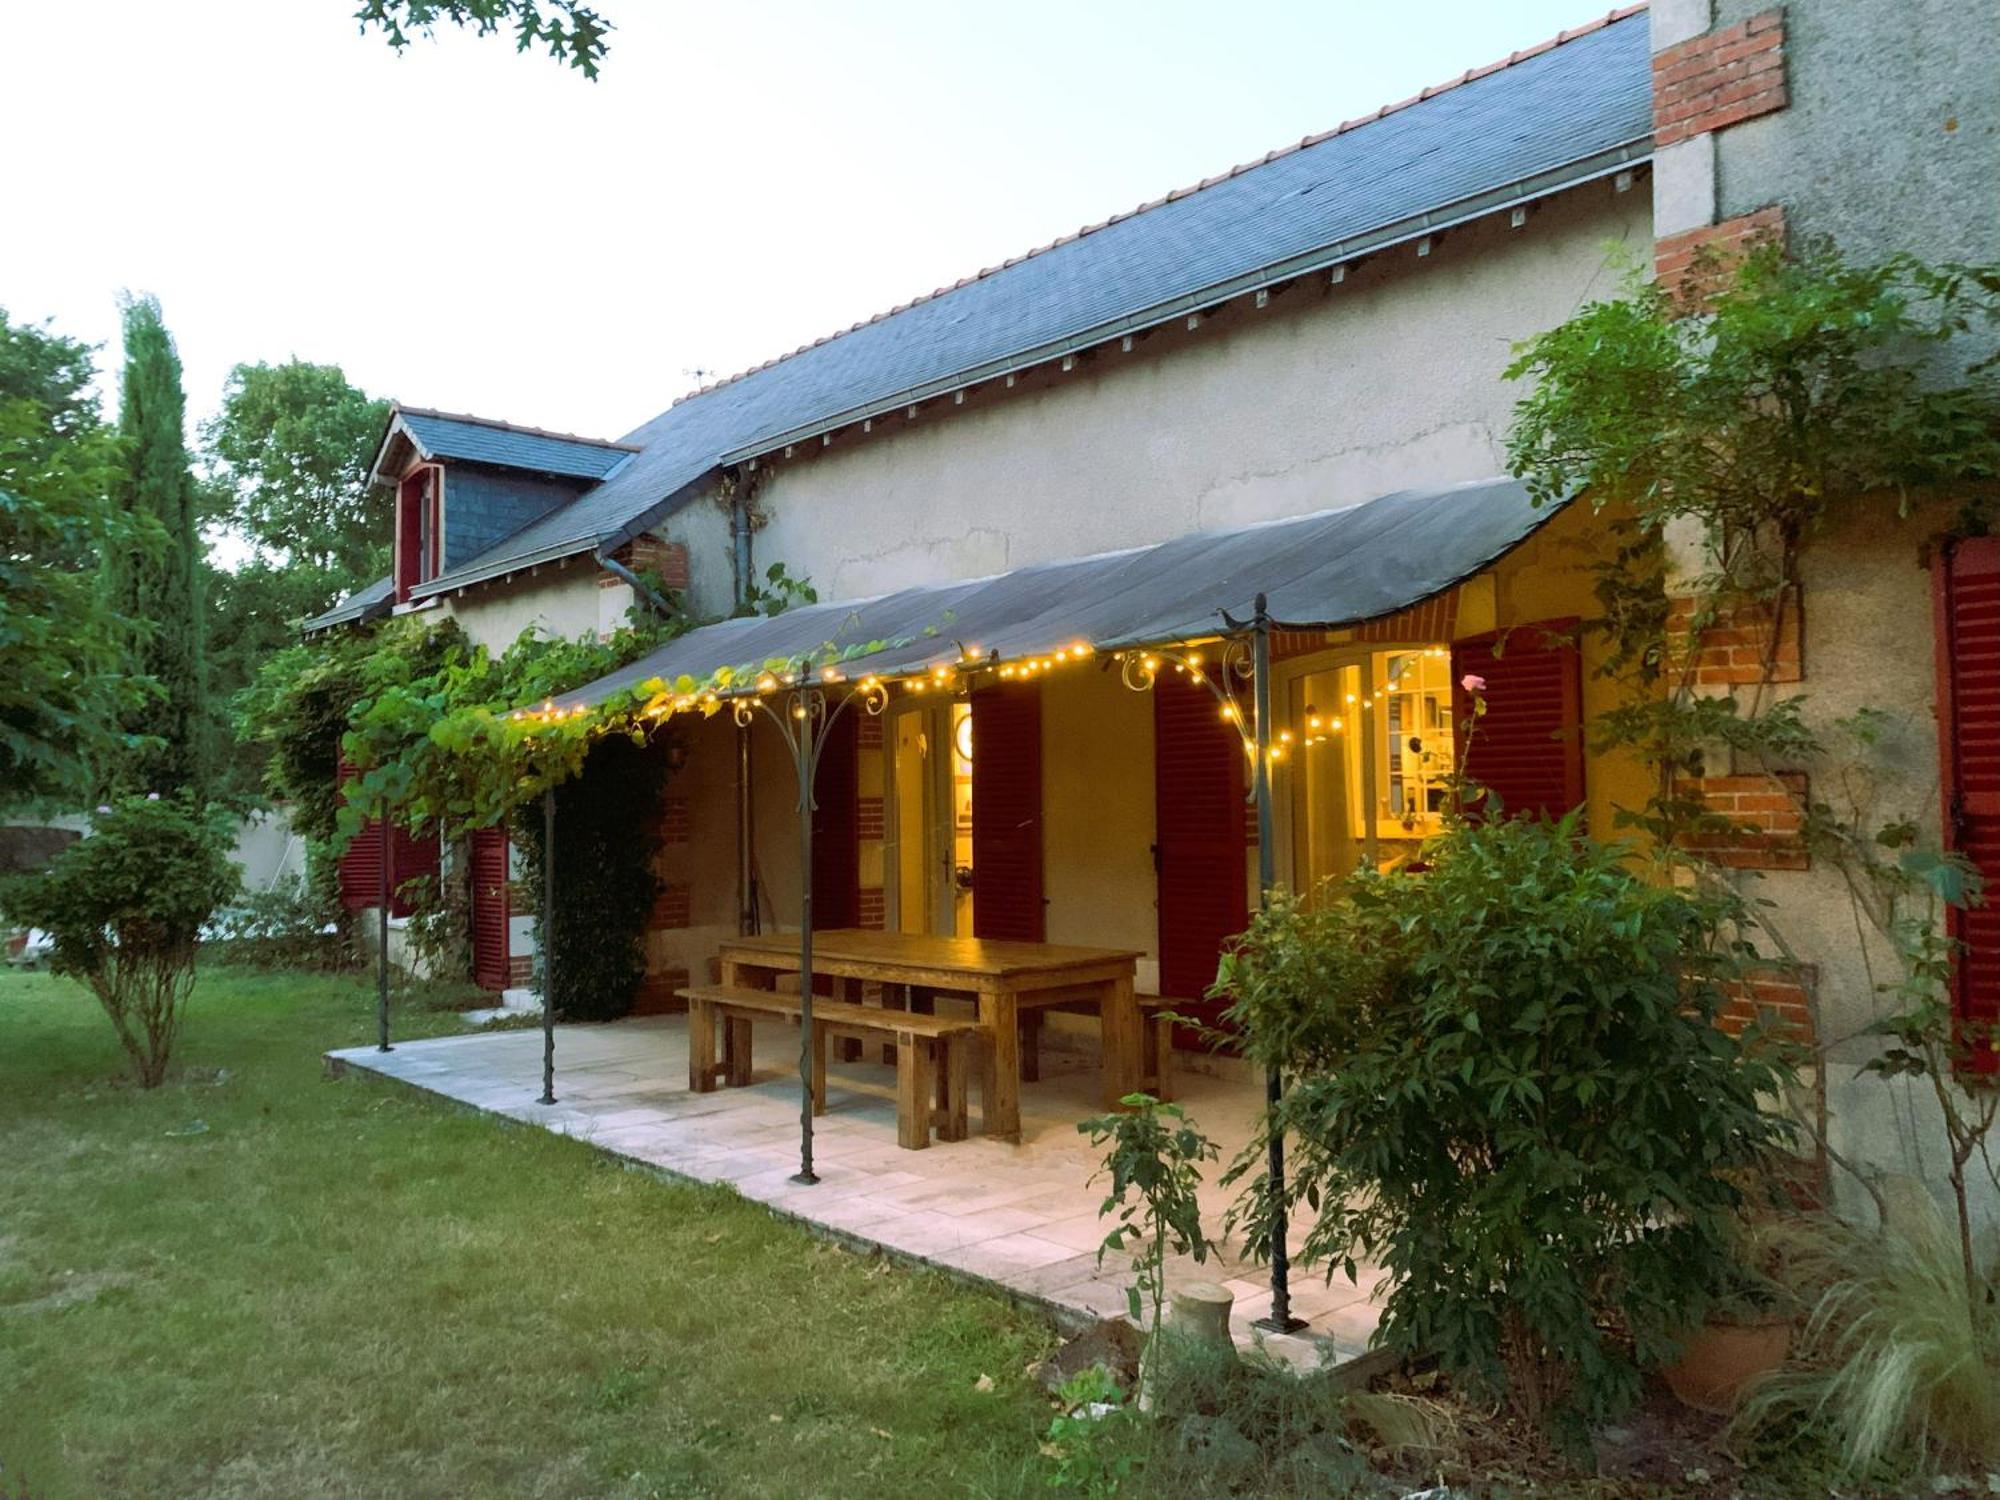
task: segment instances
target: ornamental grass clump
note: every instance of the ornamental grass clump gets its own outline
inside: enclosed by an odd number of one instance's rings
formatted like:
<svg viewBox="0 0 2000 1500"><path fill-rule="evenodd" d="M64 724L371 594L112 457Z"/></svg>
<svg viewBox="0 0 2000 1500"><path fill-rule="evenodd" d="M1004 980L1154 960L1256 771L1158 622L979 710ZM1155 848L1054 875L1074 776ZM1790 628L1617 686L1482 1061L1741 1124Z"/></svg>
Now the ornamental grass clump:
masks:
<svg viewBox="0 0 2000 1500"><path fill-rule="evenodd" d="M1568 1439L1631 1403L1643 1369L1664 1362L1732 1274L1731 1231L1742 1199L1731 1170L1754 1166L1781 1143L1787 1127L1759 1101L1775 1096L1784 1065L1751 1035L1739 1040L1714 1025L1730 970L1729 909L1687 890L1647 882L1621 849L1584 839L1572 819L1462 823L1429 845L1425 874L1361 872L1310 900L1282 899L1260 914L1226 960L1220 979L1248 1052L1290 1080L1272 1119L1292 1140L1288 1197L1316 1211L1299 1260L1332 1271L1372 1260L1391 1274L1377 1342L1404 1355L1434 1354L1457 1382ZM1267 1243L1271 1199L1255 1141L1231 1173L1253 1181L1234 1218L1252 1245Z"/></svg>
<svg viewBox="0 0 2000 1500"><path fill-rule="evenodd" d="M154 1088L163 1081L194 978L197 950L204 924L238 890L238 872L229 859L229 831L217 812L181 797L129 796L99 808L89 835L65 848L42 874L14 878L0 894L0 905L14 918L52 934L52 969L88 984L109 1017L141 1087Z"/></svg>

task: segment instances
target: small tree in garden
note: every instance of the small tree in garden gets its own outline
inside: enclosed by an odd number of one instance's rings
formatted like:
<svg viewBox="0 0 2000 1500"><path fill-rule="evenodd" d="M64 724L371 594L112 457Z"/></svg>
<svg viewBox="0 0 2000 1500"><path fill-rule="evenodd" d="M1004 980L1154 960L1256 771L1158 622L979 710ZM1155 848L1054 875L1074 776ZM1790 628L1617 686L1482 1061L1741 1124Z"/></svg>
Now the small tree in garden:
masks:
<svg viewBox="0 0 2000 1500"><path fill-rule="evenodd" d="M1164 1269L1168 1252L1191 1255L1197 1262L1205 1260L1210 1249L1197 1196L1203 1163L1217 1159L1218 1149L1186 1116L1180 1107L1141 1093L1124 1097L1126 1111L1082 1121L1077 1128L1097 1147L1108 1147L1102 1172L1109 1177L1109 1189L1099 1216L1118 1215L1118 1223L1106 1236L1098 1253L1134 1249L1135 1284L1128 1289L1128 1310L1136 1323L1150 1310L1150 1328L1156 1335L1161 1327L1165 1297Z"/></svg>
<svg viewBox="0 0 2000 1500"><path fill-rule="evenodd" d="M226 829L217 817L182 797L164 798L133 795L99 809L91 834L63 851L43 875L17 878L2 892L7 913L54 935L54 971L78 978L93 990L113 1025L141 1087L154 1088L163 1081L194 977L200 929L239 886Z"/></svg>
<svg viewBox="0 0 2000 1500"><path fill-rule="evenodd" d="M1372 1259L1392 1274L1378 1339L1405 1355L1435 1353L1455 1379L1507 1401L1519 1415L1565 1428L1615 1412L1637 1394L1639 1369L1665 1359L1731 1270L1730 1226L1741 1197L1724 1173L1757 1163L1787 1129L1759 1103L1783 1077L1771 1056L1717 1028L1729 966L1719 932L1730 911L1688 891L1649 884L1629 866L1629 851L1584 840L1572 819L1461 824L1429 845L1427 874L1359 872L1312 905L1281 899L1257 916L1223 969L1236 997L1229 1015L1253 1058L1294 1078L1273 1122L1293 1140L1288 1196L1317 1209L1300 1260L1333 1269ZM1235 1211L1251 1245L1268 1243L1268 1192L1260 1176ZM1232 1168L1230 1181L1261 1171L1261 1146ZM1606 1331L1615 1322L1629 1338L1628 1349Z"/></svg>

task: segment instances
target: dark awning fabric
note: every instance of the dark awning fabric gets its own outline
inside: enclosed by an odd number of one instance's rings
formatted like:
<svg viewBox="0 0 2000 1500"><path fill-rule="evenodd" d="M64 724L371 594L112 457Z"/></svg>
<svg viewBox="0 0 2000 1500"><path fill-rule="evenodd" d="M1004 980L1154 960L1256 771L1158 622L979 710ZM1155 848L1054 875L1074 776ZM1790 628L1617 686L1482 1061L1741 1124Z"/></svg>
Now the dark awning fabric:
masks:
<svg viewBox="0 0 2000 1500"><path fill-rule="evenodd" d="M1247 622L1261 592L1275 626L1298 629L1336 628L1386 616L1426 600L1494 563L1550 518L1552 507L1537 508L1518 481L1497 477L1438 489L1399 491L1356 506L1219 531L1191 534L1155 545L1026 567L979 579L910 589L869 599L816 605L778 615L731 620L697 629L644 658L561 698L564 706L594 705L650 679L706 681L718 668L762 667L768 661L874 641L895 643L842 665L843 674L893 677L994 655L1004 662L1082 643L1098 651L1162 645L1231 633L1224 616Z"/></svg>

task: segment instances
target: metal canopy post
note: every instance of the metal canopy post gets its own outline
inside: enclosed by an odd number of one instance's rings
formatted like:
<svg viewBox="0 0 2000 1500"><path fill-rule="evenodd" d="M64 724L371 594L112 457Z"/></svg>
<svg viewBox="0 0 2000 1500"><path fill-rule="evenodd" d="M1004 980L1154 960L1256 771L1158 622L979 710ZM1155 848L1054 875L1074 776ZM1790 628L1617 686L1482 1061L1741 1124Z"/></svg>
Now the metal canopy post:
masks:
<svg viewBox="0 0 2000 1500"><path fill-rule="evenodd" d="M393 843L389 833L389 819L385 813L379 824L381 830L378 855L378 919L377 994L378 1051L384 1053L393 1051L390 1041L390 986L388 946L391 893L390 859Z"/></svg>
<svg viewBox="0 0 2000 1500"><path fill-rule="evenodd" d="M801 1090L801 1139L800 1170L791 1180L809 1186L820 1180L813 1167L814 1068L812 867L813 861L813 815L816 809L814 787L818 765L832 724L858 695L870 715L879 715L886 705L886 693L872 678L858 684L854 692L831 703L825 688L806 680L785 694L786 712L778 713L762 698L736 700L731 711L739 728L747 731L756 710L761 709L779 726L797 773L801 894L800 903L800 943L801 1029L799 1071Z"/></svg>
<svg viewBox="0 0 2000 1500"><path fill-rule="evenodd" d="M545 790L543 796L544 839L543 844L543 916L541 938L542 955L543 1055L543 1090L538 1102L543 1105L554 1105L557 1101L554 1091L554 1033L555 897L556 885L555 862L555 795L552 787Z"/></svg>
<svg viewBox="0 0 2000 1500"><path fill-rule="evenodd" d="M1255 741L1253 785L1259 839L1258 860L1260 909L1268 904L1275 882L1274 825L1270 776L1272 733L1270 622L1265 594L1256 595L1252 631L1252 659ZM1283 1130L1276 1117L1283 1090L1281 1073L1274 1064L1266 1072L1266 1101L1271 1122L1268 1165L1272 1222L1270 1247L1272 1303L1269 1316L1255 1321L1255 1326L1268 1331L1291 1333L1307 1325L1291 1313L1289 1294L1288 1215L1285 1204Z"/></svg>

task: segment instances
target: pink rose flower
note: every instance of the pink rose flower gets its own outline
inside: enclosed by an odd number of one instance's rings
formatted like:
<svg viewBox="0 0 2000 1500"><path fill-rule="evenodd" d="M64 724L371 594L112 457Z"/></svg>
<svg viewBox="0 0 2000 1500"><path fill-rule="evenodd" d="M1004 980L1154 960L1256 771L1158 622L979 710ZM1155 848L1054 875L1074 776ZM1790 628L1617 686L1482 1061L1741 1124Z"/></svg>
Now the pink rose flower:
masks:
<svg viewBox="0 0 2000 1500"><path fill-rule="evenodd" d="M1484 677L1476 674L1466 674L1461 680L1461 687L1469 693L1483 692L1487 687L1487 682Z"/></svg>

